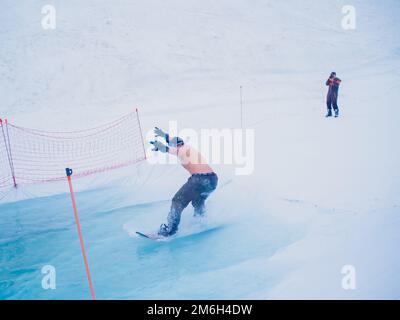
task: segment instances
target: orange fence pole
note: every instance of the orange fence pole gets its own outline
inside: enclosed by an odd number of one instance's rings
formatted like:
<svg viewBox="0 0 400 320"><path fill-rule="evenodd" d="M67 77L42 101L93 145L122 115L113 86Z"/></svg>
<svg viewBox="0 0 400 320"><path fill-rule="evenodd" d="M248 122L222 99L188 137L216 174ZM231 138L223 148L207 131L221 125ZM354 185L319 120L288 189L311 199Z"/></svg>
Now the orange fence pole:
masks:
<svg viewBox="0 0 400 320"><path fill-rule="evenodd" d="M81 230L78 213L75 198L73 189L72 185L72 181L71 177L73 173L73 170L69 168L66 168L66 173L68 181L71 198L74 212L75 220L79 237L81 248L82 253L86 270L86 272L90 288L91 294L93 300L96 300L95 295L95 293L91 277L89 266L85 249L84 245L83 236Z"/></svg>

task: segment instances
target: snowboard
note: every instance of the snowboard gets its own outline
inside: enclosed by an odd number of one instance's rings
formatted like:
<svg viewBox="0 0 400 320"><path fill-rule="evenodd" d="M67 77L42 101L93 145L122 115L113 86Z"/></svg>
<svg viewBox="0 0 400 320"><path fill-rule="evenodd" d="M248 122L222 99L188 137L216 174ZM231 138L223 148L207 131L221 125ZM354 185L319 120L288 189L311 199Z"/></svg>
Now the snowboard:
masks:
<svg viewBox="0 0 400 320"><path fill-rule="evenodd" d="M221 229L225 226L221 225L217 225L219 226L208 227L208 228L201 229L187 233L180 233L169 237L165 237L157 234L158 233L147 233L136 231L135 233L139 236L150 240L159 241L170 241L168 240L187 238L196 236L205 235L208 233Z"/></svg>
<svg viewBox="0 0 400 320"><path fill-rule="evenodd" d="M141 237L146 238L152 240L165 240L166 238L166 237L159 235L155 233L145 233L137 231L136 230L136 234L140 236Z"/></svg>

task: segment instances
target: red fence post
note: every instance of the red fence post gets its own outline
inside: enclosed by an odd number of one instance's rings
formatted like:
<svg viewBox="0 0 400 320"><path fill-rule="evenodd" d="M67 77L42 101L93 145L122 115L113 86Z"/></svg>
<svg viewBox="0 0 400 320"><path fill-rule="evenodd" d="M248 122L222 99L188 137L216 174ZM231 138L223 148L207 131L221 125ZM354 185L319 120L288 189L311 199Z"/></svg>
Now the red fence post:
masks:
<svg viewBox="0 0 400 320"><path fill-rule="evenodd" d="M81 248L82 253L84 261L86 272L90 288L91 294L93 300L96 300L95 295L95 293L91 277L89 266L85 249L84 245L83 236L81 230L78 213L75 198L73 189L72 185L72 181L71 177L73 172L71 168L66 168L66 173L68 181L71 198L74 212L75 220L79 237Z"/></svg>

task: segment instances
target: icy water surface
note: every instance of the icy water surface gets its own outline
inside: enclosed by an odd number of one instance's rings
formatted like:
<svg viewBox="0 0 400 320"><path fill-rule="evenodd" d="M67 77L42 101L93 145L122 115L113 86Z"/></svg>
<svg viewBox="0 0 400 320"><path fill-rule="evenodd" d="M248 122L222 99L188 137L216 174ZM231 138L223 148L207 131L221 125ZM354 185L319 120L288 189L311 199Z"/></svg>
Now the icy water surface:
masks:
<svg viewBox="0 0 400 320"><path fill-rule="evenodd" d="M208 217L200 221L192 217L191 207L184 212L180 232L177 237L169 241L158 242L129 235L137 229L145 231L153 230L164 220L169 208L169 200L119 208L117 202L106 201L113 198L109 189L82 192L76 195L88 257L97 298L104 299L130 299L171 298L182 299L243 298L259 290L263 290L276 281L276 277L263 270L263 265L256 260L267 258L291 242L284 227L274 223L273 219L252 214L239 218L230 218L230 210L218 211L216 205L209 210ZM44 198L39 198L1 205L0 240L0 299L88 299L90 295L69 196L66 194ZM42 277L41 268L45 265L53 265L56 270L56 290L44 290L41 285ZM219 211L221 216L216 218Z"/></svg>

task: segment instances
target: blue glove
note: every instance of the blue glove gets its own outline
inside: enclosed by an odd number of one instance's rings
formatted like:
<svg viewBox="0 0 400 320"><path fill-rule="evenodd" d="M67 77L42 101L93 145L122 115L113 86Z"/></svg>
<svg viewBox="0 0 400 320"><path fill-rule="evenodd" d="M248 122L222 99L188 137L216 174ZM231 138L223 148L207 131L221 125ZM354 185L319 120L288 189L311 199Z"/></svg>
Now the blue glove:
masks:
<svg viewBox="0 0 400 320"><path fill-rule="evenodd" d="M164 145L162 142L158 141L150 141L150 145L151 144L155 147L151 150L154 151L159 151L165 153L167 153L169 149L169 147Z"/></svg>
<svg viewBox="0 0 400 320"><path fill-rule="evenodd" d="M158 137L164 138L166 141L168 145L169 142L169 134L164 132L163 130L157 127L155 127L154 130L155 136Z"/></svg>

